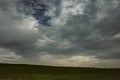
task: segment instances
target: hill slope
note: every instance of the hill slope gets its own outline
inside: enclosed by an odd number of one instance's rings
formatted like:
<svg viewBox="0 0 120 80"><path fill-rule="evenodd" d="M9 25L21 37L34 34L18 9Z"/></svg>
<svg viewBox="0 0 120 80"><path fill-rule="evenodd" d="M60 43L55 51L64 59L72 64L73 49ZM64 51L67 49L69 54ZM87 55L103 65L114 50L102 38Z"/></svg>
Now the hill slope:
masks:
<svg viewBox="0 0 120 80"><path fill-rule="evenodd" d="M120 69L108 69L92 68L82 68L76 67L78 68L70 67L60 67L44 66L33 65L17 64L0 64L0 80L120 80Z"/></svg>

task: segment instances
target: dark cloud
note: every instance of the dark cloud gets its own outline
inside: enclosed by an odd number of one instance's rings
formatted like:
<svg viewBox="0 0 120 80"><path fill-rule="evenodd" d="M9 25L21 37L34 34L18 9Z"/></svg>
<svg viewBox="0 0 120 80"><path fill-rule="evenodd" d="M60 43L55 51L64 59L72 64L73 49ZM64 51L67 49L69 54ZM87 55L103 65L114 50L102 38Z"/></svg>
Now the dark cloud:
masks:
<svg viewBox="0 0 120 80"><path fill-rule="evenodd" d="M90 57L90 59L93 59L93 58L103 60L113 60L120 59L120 49L119 51L120 45L119 47L120 41L120 27L119 29L120 23L119 25L120 17L120 1L118 0L85 0L70 0L72 1L66 0L43 0L45 1L39 0L15 0L11 1L5 0L1 0L0 3L3 6L0 6L0 47L8 49L14 52L15 56L20 55L25 58L31 60L32 62L37 61L38 57L40 57L39 54L40 54L42 59L47 53L49 56L51 60L51 57L63 55L70 58L71 59L75 58L76 61L76 55L78 55ZM63 63L59 60L60 58L54 58L59 61L57 62ZM66 59L61 58L62 59L66 61ZM47 27L47 26L51 26L52 27ZM0 50L0 54L2 53ZM93 57L91 58L91 56L95 56ZM66 62L70 64L68 61ZM9 52L8 50L7 53Z"/></svg>
<svg viewBox="0 0 120 80"><path fill-rule="evenodd" d="M113 40L112 41L109 39L117 34L119 34L119 13L120 11L118 10L119 6L119 3L117 7L117 8L110 9L112 5L110 7L109 5L103 6L108 8L104 11L108 11L110 13L104 12L102 13L106 14L106 17L98 22L97 21L97 14L101 14L98 12L101 11L96 5L97 1L95 0L95 2L91 2L86 8L85 14L77 16L73 16L70 20L69 19L66 25L69 27L65 27L61 29L62 31L62 37L67 39L73 43L75 47L74 46L75 51L82 52L87 52L87 55L94 55L98 58L102 59L102 58L106 59L107 58L119 58L119 51L118 49L116 53L116 47L119 48L120 48L119 43L119 39L117 42ZM113 2L111 1L107 3L113 4ZM117 13L114 13L114 16L113 13L113 9L114 9L114 12L117 12ZM106 3L108 2L106 1L102 1ZM89 11L86 10L88 9ZM95 19L95 23L94 21Z"/></svg>

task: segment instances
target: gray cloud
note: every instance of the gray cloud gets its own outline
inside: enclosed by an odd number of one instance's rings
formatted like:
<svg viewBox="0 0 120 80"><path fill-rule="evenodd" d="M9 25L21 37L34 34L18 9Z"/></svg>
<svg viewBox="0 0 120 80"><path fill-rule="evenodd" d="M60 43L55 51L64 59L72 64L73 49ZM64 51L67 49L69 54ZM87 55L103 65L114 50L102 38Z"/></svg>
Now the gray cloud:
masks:
<svg viewBox="0 0 120 80"><path fill-rule="evenodd" d="M16 6L14 1L16 0L11 1L3 0L0 3L0 4L5 3L3 4L7 4L9 5L5 5L6 7L6 9L2 9L5 7L3 6L0 7L0 46L3 47L8 48L15 51L16 52L22 51L26 50L24 51L28 50L28 47L30 50L30 46L34 45L32 44L34 43L38 40L39 36L37 29L34 28L35 24L36 22L37 24L37 21L31 17L27 16L23 14L19 14L19 11L18 13L16 9L15 5ZM25 53L20 52L20 54L23 54L24 56Z"/></svg>
<svg viewBox="0 0 120 80"><path fill-rule="evenodd" d="M9 49L18 55L20 55L25 58L33 62L35 61L40 62L36 60L40 57L38 55L40 54L43 61L43 62L40 63L44 63L43 57L47 54L53 56L51 57L63 55L70 58L71 60L71 56L77 56L75 55L84 56L94 56L94 59L104 60L108 60L108 61L112 59L115 60L119 60L120 58L120 49L119 51L120 45L119 47L120 41L120 27L119 29L120 12L119 7L120 9L120 1L118 0L100 0L102 1L96 0L73 0L69 1L61 0L44 0L43 4L49 6L49 8L44 13L44 15L51 17L50 22L51 27L48 27L48 25L40 24L38 19L35 17L31 15L26 14L26 12L18 10L18 6L21 10L23 8L20 3L20 5L16 5L16 4L18 0L9 1L7 0L0 0L0 4L4 6L0 6L0 47L3 48ZM61 61L57 61L59 62L64 65ZM4 52L0 52L1 55ZM54 58L60 60L60 58ZM45 52L45 55L42 54ZM101 62L97 62L100 63L101 65ZM41 16L44 17L46 16ZM98 65L100 64L95 64Z"/></svg>
<svg viewBox="0 0 120 80"><path fill-rule="evenodd" d="M8 49L0 48L0 62L11 61L16 61L21 59L23 57L21 55L17 55L17 54Z"/></svg>

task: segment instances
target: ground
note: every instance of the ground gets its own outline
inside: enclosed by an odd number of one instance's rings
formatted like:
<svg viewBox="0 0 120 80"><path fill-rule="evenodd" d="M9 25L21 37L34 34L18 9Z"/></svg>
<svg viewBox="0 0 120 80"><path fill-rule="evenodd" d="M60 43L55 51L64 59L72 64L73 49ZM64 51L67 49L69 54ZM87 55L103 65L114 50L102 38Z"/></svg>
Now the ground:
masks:
<svg viewBox="0 0 120 80"><path fill-rule="evenodd" d="M87 68L83 67L59 67L47 66L31 65L15 64L0 64L0 80L120 80L120 68L93 68L85 67Z"/></svg>

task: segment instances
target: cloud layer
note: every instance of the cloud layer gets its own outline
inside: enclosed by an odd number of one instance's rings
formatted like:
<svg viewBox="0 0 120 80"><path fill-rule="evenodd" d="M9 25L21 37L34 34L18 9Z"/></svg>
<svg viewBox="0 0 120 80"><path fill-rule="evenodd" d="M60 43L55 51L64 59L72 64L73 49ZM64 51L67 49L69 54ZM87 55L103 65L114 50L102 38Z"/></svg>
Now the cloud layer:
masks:
<svg viewBox="0 0 120 80"><path fill-rule="evenodd" d="M50 0L11 0L13 1L5 0L1 0L0 3L0 47L5 50L0 51L0 57L2 56L4 59L3 53L8 56L7 52L11 55L15 55L11 57L17 57L14 60L19 62L23 62L22 61L21 59L24 58L26 63L28 62L33 63L39 64L60 65L65 65L69 66L73 63L77 66L102 66L106 63L105 67L111 67L112 62L116 63L114 67L120 67L120 65L116 64L120 61L120 27L119 29L120 23L119 25L120 17L120 1L118 0ZM11 59L6 57L5 59ZM82 64L85 62L87 64ZM13 53L11 54L11 50ZM44 59L48 58L48 60ZM56 62L53 61L56 60Z"/></svg>

